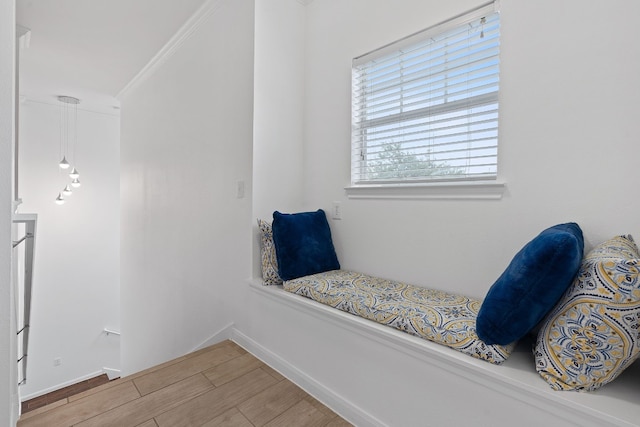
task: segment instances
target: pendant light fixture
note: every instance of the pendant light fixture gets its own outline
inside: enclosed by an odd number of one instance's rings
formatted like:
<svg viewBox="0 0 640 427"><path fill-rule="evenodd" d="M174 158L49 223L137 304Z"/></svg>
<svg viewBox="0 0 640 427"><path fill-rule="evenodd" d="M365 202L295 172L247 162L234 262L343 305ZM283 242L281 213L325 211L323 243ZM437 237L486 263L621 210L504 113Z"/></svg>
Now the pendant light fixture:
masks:
<svg viewBox="0 0 640 427"><path fill-rule="evenodd" d="M67 169L71 166L70 165L66 159L66 156L64 156L61 161L60 160L59 167L62 169Z"/></svg>
<svg viewBox="0 0 640 427"><path fill-rule="evenodd" d="M68 175L71 180L58 195L55 200L56 204L61 205L65 203L65 198L73 194L71 187L76 188L80 187L79 173L75 166L72 166L67 157L74 163L78 161L75 154L77 142L77 105L81 102L78 98L67 96L58 96L58 100L61 104L60 121L60 152L59 154L62 159L58 164L60 169L65 170L72 168Z"/></svg>

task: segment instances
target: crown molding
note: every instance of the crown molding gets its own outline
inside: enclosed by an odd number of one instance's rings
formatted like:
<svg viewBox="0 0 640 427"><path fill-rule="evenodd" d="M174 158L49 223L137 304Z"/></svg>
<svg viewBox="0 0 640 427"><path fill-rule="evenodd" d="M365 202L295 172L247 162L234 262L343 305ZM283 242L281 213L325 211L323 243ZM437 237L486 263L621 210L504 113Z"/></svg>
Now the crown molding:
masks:
<svg viewBox="0 0 640 427"><path fill-rule="evenodd" d="M116 96L119 101L126 97L130 91L131 91L149 77L154 74L156 70L176 52L184 42L188 40L200 27L205 21L219 9L224 0L207 0L160 50Z"/></svg>

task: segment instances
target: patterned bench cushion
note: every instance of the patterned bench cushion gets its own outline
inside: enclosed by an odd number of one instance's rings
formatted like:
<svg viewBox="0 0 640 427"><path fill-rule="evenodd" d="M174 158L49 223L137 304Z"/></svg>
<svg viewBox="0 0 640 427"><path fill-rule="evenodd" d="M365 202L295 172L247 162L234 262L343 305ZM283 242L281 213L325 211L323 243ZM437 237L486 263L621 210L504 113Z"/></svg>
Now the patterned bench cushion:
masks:
<svg viewBox="0 0 640 427"><path fill-rule="evenodd" d="M511 352L513 345L488 345L477 337L475 329L476 318L481 305L481 301L462 296L369 276L359 273L343 270L335 270L285 281L283 285L285 290L314 300L349 313L395 328L399 330L452 348L477 358L496 364L504 362Z"/></svg>

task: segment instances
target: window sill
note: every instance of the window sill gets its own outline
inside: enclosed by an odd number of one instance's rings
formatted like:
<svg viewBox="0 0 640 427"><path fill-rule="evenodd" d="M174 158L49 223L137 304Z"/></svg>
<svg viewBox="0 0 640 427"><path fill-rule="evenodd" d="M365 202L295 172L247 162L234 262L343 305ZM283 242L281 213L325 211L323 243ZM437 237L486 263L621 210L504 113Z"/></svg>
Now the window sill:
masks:
<svg viewBox="0 0 640 427"><path fill-rule="evenodd" d="M489 181L467 181L465 182L445 182L410 184L392 184L370 185L361 185L345 187L347 197L351 199L433 199L456 200L501 200L506 188L505 182Z"/></svg>

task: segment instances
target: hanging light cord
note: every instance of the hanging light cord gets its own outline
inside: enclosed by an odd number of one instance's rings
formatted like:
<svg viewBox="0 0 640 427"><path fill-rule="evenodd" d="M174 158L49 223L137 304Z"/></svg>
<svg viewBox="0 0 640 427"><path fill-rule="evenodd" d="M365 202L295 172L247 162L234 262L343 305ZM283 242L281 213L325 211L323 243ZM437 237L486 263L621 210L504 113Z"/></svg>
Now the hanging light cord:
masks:
<svg viewBox="0 0 640 427"><path fill-rule="evenodd" d="M76 152L77 140L77 134L78 130L77 121L77 108L78 108L77 104L78 103L74 104L74 136L72 152L72 160L74 168L77 164Z"/></svg>
<svg viewBox="0 0 640 427"><path fill-rule="evenodd" d="M80 101L76 98L68 96L58 96L58 100L63 104L60 110L60 118L61 122L60 129L60 136L59 153L62 159L59 164L59 173L61 172L60 169L67 170L71 165L65 157L68 153L73 163L76 164L77 128L77 105ZM65 203L64 196L71 196L73 192L70 187L76 188L80 186L79 175L74 165L68 176L72 178L71 185L67 184L55 200L57 204L61 205ZM71 115L70 104L73 104L73 116ZM73 127L73 135L70 134Z"/></svg>

